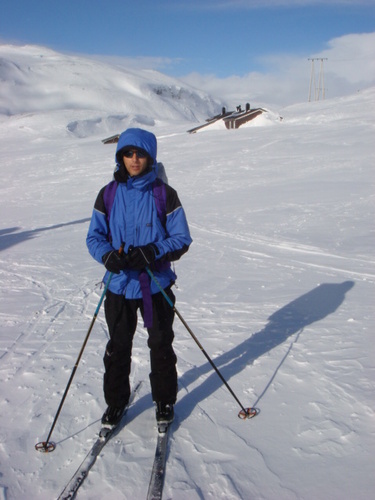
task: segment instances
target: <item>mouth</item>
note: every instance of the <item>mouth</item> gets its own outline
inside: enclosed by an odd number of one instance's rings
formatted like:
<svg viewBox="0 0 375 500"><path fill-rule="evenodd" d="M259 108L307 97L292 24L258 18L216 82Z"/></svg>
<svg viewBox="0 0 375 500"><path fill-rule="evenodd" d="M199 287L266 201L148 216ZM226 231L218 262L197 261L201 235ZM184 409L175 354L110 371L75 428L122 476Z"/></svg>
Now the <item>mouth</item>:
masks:
<svg viewBox="0 0 375 500"><path fill-rule="evenodd" d="M129 173L133 176L140 174L141 170L141 165L132 165L128 167L128 169Z"/></svg>

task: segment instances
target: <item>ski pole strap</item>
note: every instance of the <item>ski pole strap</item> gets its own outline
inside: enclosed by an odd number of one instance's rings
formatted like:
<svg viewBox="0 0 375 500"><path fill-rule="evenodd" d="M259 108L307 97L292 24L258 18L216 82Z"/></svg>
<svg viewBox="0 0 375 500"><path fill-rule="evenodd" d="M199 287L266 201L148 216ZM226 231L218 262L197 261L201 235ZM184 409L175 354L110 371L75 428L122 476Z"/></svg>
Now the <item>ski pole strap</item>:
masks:
<svg viewBox="0 0 375 500"><path fill-rule="evenodd" d="M144 309L143 313L144 327L147 328L151 328L153 323L152 299L151 297L150 282L148 274L144 271L142 271L139 276L139 281L141 289Z"/></svg>

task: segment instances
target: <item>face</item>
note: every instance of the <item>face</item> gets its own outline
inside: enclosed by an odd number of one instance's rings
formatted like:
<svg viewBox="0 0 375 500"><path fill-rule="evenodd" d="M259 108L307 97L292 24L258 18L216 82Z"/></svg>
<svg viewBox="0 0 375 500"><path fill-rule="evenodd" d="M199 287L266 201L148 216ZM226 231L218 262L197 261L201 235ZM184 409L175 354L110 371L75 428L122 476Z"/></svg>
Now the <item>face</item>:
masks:
<svg viewBox="0 0 375 500"><path fill-rule="evenodd" d="M131 177L139 175L143 173L146 169L148 165L148 157L141 154L136 150L131 150L124 153L123 160L125 167L127 171Z"/></svg>

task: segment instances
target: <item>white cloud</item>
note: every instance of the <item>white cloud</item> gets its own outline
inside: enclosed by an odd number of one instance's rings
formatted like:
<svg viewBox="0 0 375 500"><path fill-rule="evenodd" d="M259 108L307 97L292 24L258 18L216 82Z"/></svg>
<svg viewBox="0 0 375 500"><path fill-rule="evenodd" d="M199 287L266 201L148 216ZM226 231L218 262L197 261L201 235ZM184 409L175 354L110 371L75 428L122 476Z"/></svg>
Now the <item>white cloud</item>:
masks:
<svg viewBox="0 0 375 500"><path fill-rule="evenodd" d="M328 48L315 57L327 58L327 69L333 77L340 78L354 84L369 83L373 83L375 78L375 33L366 33L362 34L351 34L330 40L328 44Z"/></svg>
<svg viewBox="0 0 375 500"><path fill-rule="evenodd" d="M309 95L309 88L311 72L311 62L307 58L323 58L323 69L326 98L338 97L375 85L375 33L351 34L330 40L327 44L327 49L317 54L309 54L304 57L297 57L290 54L273 54L262 57L260 61L268 70L264 73L255 72L240 76L232 76L225 78L218 78L214 75L205 75L194 73L181 78L186 82L227 101L227 105L232 108L237 105L249 102L253 105L263 106L272 104L283 105L306 101ZM316 83L318 84L320 61L315 61Z"/></svg>

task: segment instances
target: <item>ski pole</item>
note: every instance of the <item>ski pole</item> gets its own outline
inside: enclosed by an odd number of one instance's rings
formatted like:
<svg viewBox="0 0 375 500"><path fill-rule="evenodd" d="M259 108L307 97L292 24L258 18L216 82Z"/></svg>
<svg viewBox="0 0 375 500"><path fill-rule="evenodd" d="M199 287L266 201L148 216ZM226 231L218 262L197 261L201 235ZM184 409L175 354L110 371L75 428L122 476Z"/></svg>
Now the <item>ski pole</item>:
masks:
<svg viewBox="0 0 375 500"><path fill-rule="evenodd" d="M212 367L220 378L240 407L241 409L238 415L239 418L243 419L247 419L252 418L257 415L258 411L254 408L245 408L240 401L223 376L217 367L203 347L196 336L191 329L177 309L149 267L146 267L146 270L151 278L158 287L161 292L166 300L187 330L202 352Z"/></svg>
<svg viewBox="0 0 375 500"><path fill-rule="evenodd" d="M113 273L111 272L105 285L104 289L97 306L89 327L87 333L80 351L72 371L67 385L53 422L50 430L46 440L38 443L35 445L35 449L38 451L47 453L55 450L56 444L49 441L59 416L75 374L92 330L100 309L109 285L113 275ZM123 244L119 250L120 255L123 250Z"/></svg>

